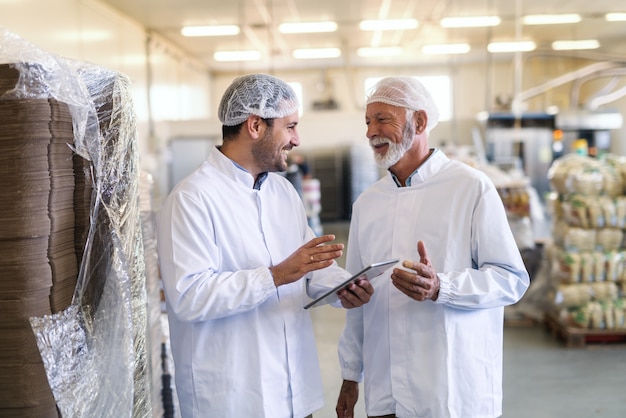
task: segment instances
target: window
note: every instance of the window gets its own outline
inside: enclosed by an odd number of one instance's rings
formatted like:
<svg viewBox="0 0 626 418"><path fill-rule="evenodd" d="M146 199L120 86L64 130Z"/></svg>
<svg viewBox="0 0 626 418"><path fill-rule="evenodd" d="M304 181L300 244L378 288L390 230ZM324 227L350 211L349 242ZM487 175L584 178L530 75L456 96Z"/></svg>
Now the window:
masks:
<svg viewBox="0 0 626 418"><path fill-rule="evenodd" d="M452 117L452 90L450 77L446 75L434 75L432 76L415 76L427 89L431 93L440 113L439 121L449 121ZM366 94L382 77L366 78L364 85Z"/></svg>

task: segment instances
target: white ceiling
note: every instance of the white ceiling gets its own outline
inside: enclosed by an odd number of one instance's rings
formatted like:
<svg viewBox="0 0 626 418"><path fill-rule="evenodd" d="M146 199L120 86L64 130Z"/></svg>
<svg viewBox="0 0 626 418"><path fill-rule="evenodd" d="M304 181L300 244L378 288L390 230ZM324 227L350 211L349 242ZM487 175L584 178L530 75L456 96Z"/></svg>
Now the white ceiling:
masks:
<svg viewBox="0 0 626 418"><path fill-rule="evenodd" d="M437 62L457 62L487 59L486 44L491 41L523 39L535 40L539 50L549 50L553 40L571 40L598 39L601 47L593 53L615 52L626 36L626 22L606 22L603 16L607 12L626 12L626 5L622 0L292 0L104 0L104 1L180 47L206 64L214 71L227 71L345 66L416 65ZM359 21L367 19L409 17L419 19L418 29L400 31L364 32L358 28ZM502 24L492 28L442 29L438 23L443 17L497 15L502 18ZM325 21L332 20L338 22L338 31L325 34L280 34L276 28L280 22ZM238 24L242 29L239 35L218 37L186 38L180 35L182 25L202 25L206 24ZM581 23L543 26L521 26L519 17L528 14L550 14L555 13L580 13L584 19ZM473 50L464 56L424 56L420 50L425 44L468 42ZM259 49L264 57L256 63L217 63L213 58L214 51ZM338 47L343 51L340 58L314 61L293 59L291 55L294 49L304 47ZM404 57L362 59L356 55L356 49L365 46L403 46L405 51Z"/></svg>

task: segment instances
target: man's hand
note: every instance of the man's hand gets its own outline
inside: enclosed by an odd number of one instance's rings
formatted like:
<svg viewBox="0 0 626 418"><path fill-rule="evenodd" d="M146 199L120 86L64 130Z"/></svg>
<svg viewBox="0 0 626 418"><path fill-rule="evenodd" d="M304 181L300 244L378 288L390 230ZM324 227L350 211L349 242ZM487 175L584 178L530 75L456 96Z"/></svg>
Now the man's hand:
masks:
<svg viewBox="0 0 626 418"><path fill-rule="evenodd" d="M348 285L348 287L343 289L338 292L338 296L344 308L349 309L361 306L369 302L370 299L374 292L374 289L368 279L361 279Z"/></svg>
<svg viewBox="0 0 626 418"><path fill-rule="evenodd" d="M300 247L286 259L280 263L270 268L276 286L295 282L307 273L311 271L322 269L331 265L335 259L343 255L344 244L336 244L324 245L324 243L331 241L335 239L335 235L330 234L314 238Z"/></svg>
<svg viewBox="0 0 626 418"><path fill-rule="evenodd" d="M337 417L340 418L354 418L354 407L358 399L358 392L359 390L358 383L353 381L344 380L342 385L337 403L336 409Z"/></svg>
<svg viewBox="0 0 626 418"><path fill-rule="evenodd" d="M423 241L417 242L417 248L420 259L419 263L408 260L403 261L402 266L413 271L408 271L396 268L391 275L392 282L396 288L408 296L417 301L432 300L436 300L439 294L440 282L435 270L433 268L427 253L425 245Z"/></svg>

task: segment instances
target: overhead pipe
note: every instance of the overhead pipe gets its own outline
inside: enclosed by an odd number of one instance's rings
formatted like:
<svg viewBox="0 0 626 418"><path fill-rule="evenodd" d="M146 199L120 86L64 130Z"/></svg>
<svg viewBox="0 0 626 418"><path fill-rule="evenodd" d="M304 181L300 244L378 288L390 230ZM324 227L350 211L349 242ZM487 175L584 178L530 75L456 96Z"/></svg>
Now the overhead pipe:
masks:
<svg viewBox="0 0 626 418"><path fill-rule="evenodd" d="M613 76L610 81L600 88L587 98L587 103L594 98L602 96L607 94L614 90L618 83L620 79L618 76ZM571 88L572 91L569 97L577 99L574 101L570 99L570 107L578 106L580 95L580 90L583 83L585 83L580 80L576 80L573 84ZM605 77L605 73L600 73L592 77L586 77L584 82L588 81L600 79ZM579 90L574 94L574 89ZM608 70L609 72L613 70Z"/></svg>
<svg viewBox="0 0 626 418"><path fill-rule="evenodd" d="M593 102L597 99L599 100L595 103L600 103L595 107L619 99L621 95L614 96L614 93L605 93L608 91L613 89L617 83L619 79L618 77L626 76L626 67L622 66L602 71L596 74L592 74L588 76L580 78L573 83L570 98L571 107L575 106L579 101L580 93L583 84L592 80L605 77L613 77L613 79L602 89L592 97L587 100L587 104L582 107L588 107L592 101ZM606 101L601 98L607 96L614 97L612 100Z"/></svg>
<svg viewBox="0 0 626 418"><path fill-rule="evenodd" d="M623 87L608 94L602 96L596 97L589 101L587 107L591 110L596 110L600 106L604 104L610 103L619 99L622 97L626 96L626 86Z"/></svg>
<svg viewBox="0 0 626 418"><path fill-rule="evenodd" d="M618 64L611 62L598 62L562 75L552 79L540 85L526 90L519 93L513 98L512 109L521 109L521 104L525 101L533 97L544 93L547 91L559 86L587 76L609 69L616 68Z"/></svg>

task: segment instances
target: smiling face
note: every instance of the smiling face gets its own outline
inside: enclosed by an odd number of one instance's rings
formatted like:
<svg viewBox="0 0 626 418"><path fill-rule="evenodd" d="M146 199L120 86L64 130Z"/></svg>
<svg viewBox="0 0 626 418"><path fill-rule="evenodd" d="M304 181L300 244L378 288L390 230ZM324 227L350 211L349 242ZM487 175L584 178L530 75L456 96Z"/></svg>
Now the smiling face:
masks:
<svg viewBox="0 0 626 418"><path fill-rule="evenodd" d="M298 123L298 111L286 117L273 119L271 126L266 122L263 122L265 126L264 133L252 150L253 157L260 172L266 172L286 171L288 166L287 159L288 150L289 151L300 144L299 137L296 127Z"/></svg>
<svg viewBox="0 0 626 418"><path fill-rule="evenodd" d="M367 105L365 118L367 127L367 135L370 145L373 150L376 163L379 167L387 169L396 164L412 146L415 135L415 128L412 123L407 123L407 115L412 115L414 112L409 112L404 108L390 105L378 102L374 102Z"/></svg>

